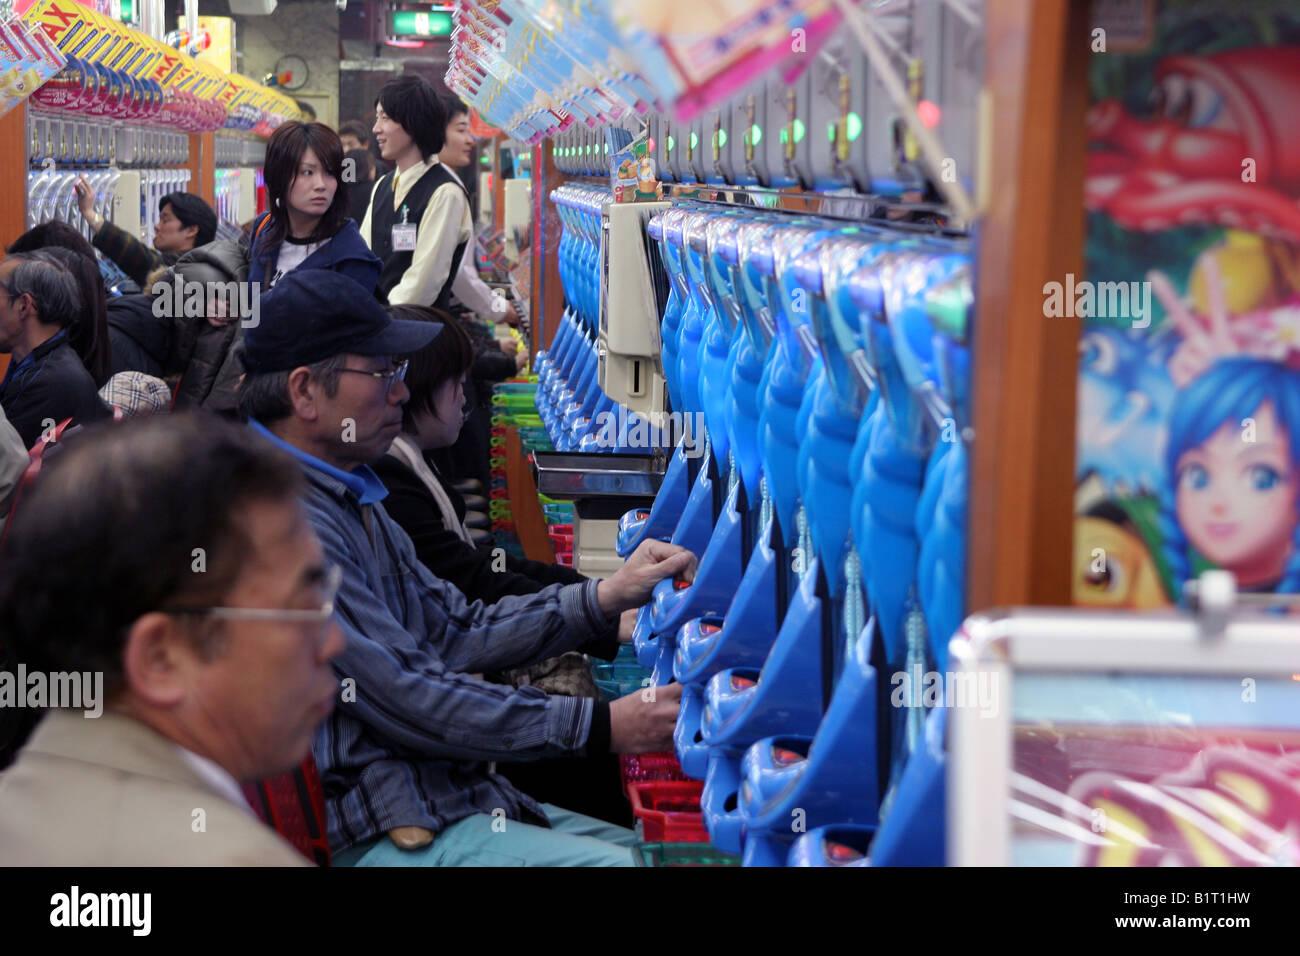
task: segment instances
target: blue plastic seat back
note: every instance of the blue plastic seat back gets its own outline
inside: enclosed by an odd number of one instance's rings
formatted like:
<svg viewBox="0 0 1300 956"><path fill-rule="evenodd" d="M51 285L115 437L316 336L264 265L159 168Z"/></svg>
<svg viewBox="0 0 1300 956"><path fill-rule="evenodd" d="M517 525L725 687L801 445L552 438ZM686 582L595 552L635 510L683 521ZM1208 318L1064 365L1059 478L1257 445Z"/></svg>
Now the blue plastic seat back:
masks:
<svg viewBox="0 0 1300 956"><path fill-rule="evenodd" d="M938 707L929 712L922 737L922 744L913 751L871 847L872 866L943 866L946 859L946 708Z"/></svg>

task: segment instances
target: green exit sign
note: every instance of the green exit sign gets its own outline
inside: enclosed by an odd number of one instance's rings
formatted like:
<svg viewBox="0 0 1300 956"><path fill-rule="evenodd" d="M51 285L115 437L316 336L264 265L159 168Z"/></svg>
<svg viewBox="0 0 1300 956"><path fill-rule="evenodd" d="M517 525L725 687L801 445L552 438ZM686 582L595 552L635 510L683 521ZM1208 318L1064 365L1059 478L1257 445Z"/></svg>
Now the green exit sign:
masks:
<svg viewBox="0 0 1300 956"><path fill-rule="evenodd" d="M393 36L438 37L448 37L452 30L452 18L449 13L438 11L394 11L391 15L389 34Z"/></svg>

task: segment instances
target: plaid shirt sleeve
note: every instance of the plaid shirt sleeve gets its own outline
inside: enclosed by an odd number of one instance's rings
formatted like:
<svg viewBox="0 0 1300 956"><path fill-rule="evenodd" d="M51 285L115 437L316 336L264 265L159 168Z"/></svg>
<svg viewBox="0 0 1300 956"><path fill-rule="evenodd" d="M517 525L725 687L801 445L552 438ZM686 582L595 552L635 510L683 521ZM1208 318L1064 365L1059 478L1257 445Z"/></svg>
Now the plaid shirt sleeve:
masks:
<svg viewBox="0 0 1300 956"><path fill-rule="evenodd" d="M166 263L162 255L113 223L105 222L93 238L93 245L119 266L126 275L146 292L144 285L150 272Z"/></svg>
<svg viewBox="0 0 1300 956"><path fill-rule="evenodd" d="M348 644L334 663L340 678L354 680L354 698L339 705L390 745L437 758L463 760L525 759L580 752L591 729L592 700L547 695L532 688L517 689L480 680L465 673L535 661L574 649L606 633L610 626L595 601L595 581L577 585L554 585L532 595L509 598L492 605L469 603L454 587L436 578L417 560L405 534L377 508L375 529L397 564L376 581L374 564L350 544L347 537L314 520L329 560L343 566L343 582L335 604ZM385 595L398 592L407 608L403 618L421 623L415 630L397 618Z"/></svg>

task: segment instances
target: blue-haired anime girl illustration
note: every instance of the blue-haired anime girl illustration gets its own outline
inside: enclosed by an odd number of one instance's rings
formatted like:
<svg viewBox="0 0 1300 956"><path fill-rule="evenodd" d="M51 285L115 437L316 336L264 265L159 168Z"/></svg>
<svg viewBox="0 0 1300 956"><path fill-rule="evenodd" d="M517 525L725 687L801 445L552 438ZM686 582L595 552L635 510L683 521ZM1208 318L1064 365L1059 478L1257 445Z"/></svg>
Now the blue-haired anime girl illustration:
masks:
<svg viewBox="0 0 1300 956"><path fill-rule="evenodd" d="M1268 592L1300 592L1300 369L1275 361L1240 355L1218 360L1177 394L1170 419L1165 461L1169 478L1163 507L1162 532L1175 591L1193 575L1192 554L1235 574L1240 589Z"/></svg>

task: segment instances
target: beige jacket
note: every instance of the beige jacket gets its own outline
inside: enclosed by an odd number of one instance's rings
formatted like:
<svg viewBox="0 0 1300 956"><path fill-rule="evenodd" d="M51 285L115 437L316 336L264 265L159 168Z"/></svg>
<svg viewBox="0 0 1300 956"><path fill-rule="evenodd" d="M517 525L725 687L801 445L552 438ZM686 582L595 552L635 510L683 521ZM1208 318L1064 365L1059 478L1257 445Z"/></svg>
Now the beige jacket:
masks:
<svg viewBox="0 0 1300 956"><path fill-rule="evenodd" d="M245 807L237 806L194 771L177 745L136 720L107 710L98 718L84 718L81 711L53 710L43 719L13 765L0 778L0 865L73 866L308 866L310 862Z"/></svg>

